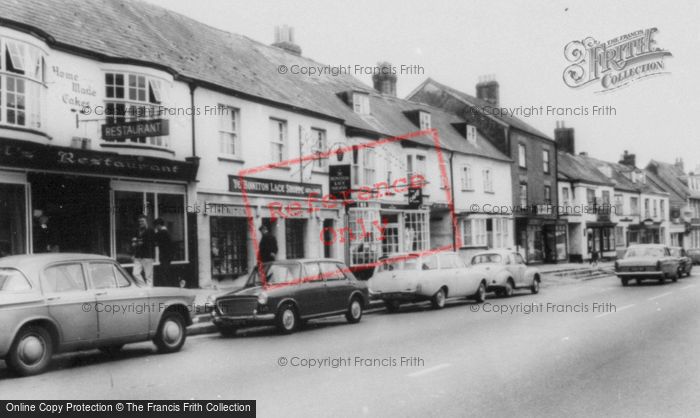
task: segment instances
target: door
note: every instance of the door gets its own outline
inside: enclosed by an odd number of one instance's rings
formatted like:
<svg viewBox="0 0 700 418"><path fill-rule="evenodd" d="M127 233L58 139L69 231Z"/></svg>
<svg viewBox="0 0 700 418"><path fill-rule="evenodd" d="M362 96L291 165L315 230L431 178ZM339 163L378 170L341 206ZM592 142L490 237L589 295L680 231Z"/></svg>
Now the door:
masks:
<svg viewBox="0 0 700 418"><path fill-rule="evenodd" d="M58 325L62 335L63 342L70 343L95 340L98 336L98 315L96 310L94 293L88 289L82 264L78 263L69 263L50 266L43 271L41 278L42 289L47 301L49 313Z"/></svg>
<svg viewBox="0 0 700 418"><path fill-rule="evenodd" d="M300 308L300 312L302 316L313 316L328 311L330 305L328 301L326 286L321 277L319 264L315 262L304 263L304 268L301 274L301 283L295 285L294 294L294 298L298 301Z"/></svg>
<svg viewBox="0 0 700 418"><path fill-rule="evenodd" d="M525 278L525 271L527 267L525 261L519 253L512 253L512 263L509 268L515 282L516 287L526 286L527 284L524 282Z"/></svg>
<svg viewBox="0 0 700 418"><path fill-rule="evenodd" d="M348 298L351 291L352 287L348 278L337 263L329 262L321 262L320 265L326 286L326 288L328 303L327 307L328 311L337 311L342 310L348 307Z"/></svg>
<svg viewBox="0 0 700 418"><path fill-rule="evenodd" d="M108 261L88 262L88 270L92 286L95 291L99 328L99 340L117 338L146 337L149 331L150 316L159 314L159 307L157 303L150 304L148 288L137 286L128 279L114 263Z"/></svg>

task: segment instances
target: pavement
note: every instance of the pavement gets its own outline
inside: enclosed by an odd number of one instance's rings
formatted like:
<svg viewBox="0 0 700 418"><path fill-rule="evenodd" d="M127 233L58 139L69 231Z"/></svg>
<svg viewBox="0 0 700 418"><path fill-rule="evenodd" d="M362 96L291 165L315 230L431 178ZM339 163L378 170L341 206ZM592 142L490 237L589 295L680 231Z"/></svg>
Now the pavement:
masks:
<svg viewBox="0 0 700 418"><path fill-rule="evenodd" d="M297 333L280 336L271 326L244 330L233 339L210 333L190 337L180 353L156 355L152 343L130 344L114 359L96 350L56 356L48 373L28 378L13 378L0 361L0 399L194 399L201 400L256 399L258 417L334 416L339 417L505 416L534 417L646 416L683 417L697 416L700 405L700 273L690 277L662 285L652 282L624 287L612 276L544 288L537 296L521 290L512 298L489 298L483 304L451 299L443 310L431 310L428 304L409 305L392 315L383 310L364 317L360 323L350 325L341 317L313 321Z"/></svg>

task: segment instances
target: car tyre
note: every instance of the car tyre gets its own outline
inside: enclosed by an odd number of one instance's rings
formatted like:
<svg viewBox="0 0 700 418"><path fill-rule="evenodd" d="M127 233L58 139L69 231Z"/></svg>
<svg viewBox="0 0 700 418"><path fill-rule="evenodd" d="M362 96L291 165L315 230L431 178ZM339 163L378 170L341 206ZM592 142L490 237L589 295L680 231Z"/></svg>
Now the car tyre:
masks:
<svg viewBox="0 0 700 418"><path fill-rule="evenodd" d="M122 344L114 344L116 345L103 346L99 347L99 350L103 353L109 356L114 356L118 355L121 351L124 345Z"/></svg>
<svg viewBox="0 0 700 418"><path fill-rule="evenodd" d="M441 287L433 296L431 300L432 307L435 309L440 309L444 308L446 301L446 295L445 288Z"/></svg>
<svg viewBox="0 0 700 418"><path fill-rule="evenodd" d="M357 323L361 320L363 313L363 306L361 300L357 297L353 297L348 308L348 310L345 315L346 319L349 323Z"/></svg>
<svg viewBox="0 0 700 418"><path fill-rule="evenodd" d="M400 308L401 303L397 300L384 300L384 304L388 312L393 313L398 312Z"/></svg>
<svg viewBox="0 0 700 418"><path fill-rule="evenodd" d="M179 351L185 343L187 332L184 318L179 312L166 312L161 319L154 342L160 353L170 353Z"/></svg>
<svg viewBox="0 0 700 418"><path fill-rule="evenodd" d="M538 278L534 278L533 280L533 284L532 284L530 289L532 294L538 294L540 290L540 279Z"/></svg>
<svg viewBox="0 0 700 418"><path fill-rule="evenodd" d="M49 365L53 351L53 341L50 334L44 327L38 326L27 326L21 329L10 348L9 354L6 360L8 367L20 376L29 376L42 373Z"/></svg>
<svg viewBox="0 0 700 418"><path fill-rule="evenodd" d="M485 301L486 297L486 286L484 282L482 281L479 285L479 286L476 292L473 296L473 299L478 303L482 303Z"/></svg>
<svg viewBox="0 0 700 418"><path fill-rule="evenodd" d="M277 315L276 321L278 330L284 334L290 334L296 331L299 321L298 315L296 310L292 304L287 303L280 308Z"/></svg>

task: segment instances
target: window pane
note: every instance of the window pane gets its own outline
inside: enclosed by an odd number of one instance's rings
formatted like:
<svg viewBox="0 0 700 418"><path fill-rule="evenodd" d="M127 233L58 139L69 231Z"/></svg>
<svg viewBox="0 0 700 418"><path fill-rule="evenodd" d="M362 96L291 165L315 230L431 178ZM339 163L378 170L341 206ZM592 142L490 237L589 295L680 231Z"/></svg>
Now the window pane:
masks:
<svg viewBox="0 0 700 418"><path fill-rule="evenodd" d="M0 184L0 257L15 254L21 254L26 252L26 236L25 231L26 227L25 216L25 186L12 184Z"/></svg>
<svg viewBox="0 0 700 418"><path fill-rule="evenodd" d="M170 235L172 242L171 246L172 256L172 261L185 261L185 218L184 214L185 210L185 196L174 194L158 194L158 211L157 216L164 220L166 228Z"/></svg>
<svg viewBox="0 0 700 418"><path fill-rule="evenodd" d="M145 212L144 203L144 194L140 192L130 192L116 191L114 194L115 209L115 224L117 261L120 263L131 263L132 249L132 240L136 235L138 228L137 217Z"/></svg>
<svg viewBox="0 0 700 418"><path fill-rule="evenodd" d="M113 267L111 263L90 263L89 268L91 278L94 289L101 289L116 288L117 286Z"/></svg>
<svg viewBox="0 0 700 418"><path fill-rule="evenodd" d="M41 278L42 288L45 293L58 293L65 292L86 290L85 282L81 264L67 264L47 268L44 272Z"/></svg>
<svg viewBox="0 0 700 418"><path fill-rule="evenodd" d="M24 275L17 270L10 268L0 268L0 292L6 291L7 292L11 292L22 291L31 289L31 286Z"/></svg>
<svg viewBox="0 0 700 418"><path fill-rule="evenodd" d="M226 277L236 277L248 273L247 238L247 224L245 218L221 217L210 217L210 224L212 276L218 279Z"/></svg>

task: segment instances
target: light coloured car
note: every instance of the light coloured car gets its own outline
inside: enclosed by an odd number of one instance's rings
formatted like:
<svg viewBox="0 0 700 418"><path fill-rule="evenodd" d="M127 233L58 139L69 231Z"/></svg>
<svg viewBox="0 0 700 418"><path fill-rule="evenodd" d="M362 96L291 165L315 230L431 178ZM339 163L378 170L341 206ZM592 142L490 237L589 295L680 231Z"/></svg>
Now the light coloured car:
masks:
<svg viewBox="0 0 700 418"><path fill-rule="evenodd" d="M675 282L683 273L681 263L679 258L672 255L669 248L661 244L639 244L629 246L624 256L615 262L615 273L620 279L623 286L627 286L629 281L633 279L639 284L644 280L654 279L663 284L669 278Z"/></svg>
<svg viewBox="0 0 700 418"><path fill-rule="evenodd" d="M103 256L83 254L51 253L47 254L12 256L0 258L0 357L19 375L31 375L43 372L48 366L54 353L98 348L109 354L119 351L124 344L152 340L160 352L174 352L180 350L186 340L186 326L192 323L190 312L195 295L191 290L169 287L148 287L136 280L113 259Z"/></svg>
<svg viewBox="0 0 700 418"><path fill-rule="evenodd" d="M447 298L462 297L472 299L480 303L485 300L486 292L486 279L481 273L467 267L457 253L451 252L440 252L432 254L400 254L392 255L390 259L381 260L375 268L375 272L368 282L370 293L374 299L383 299L388 311L393 312L397 311L402 303L430 300L434 309L444 308Z"/></svg>
<svg viewBox="0 0 700 418"><path fill-rule="evenodd" d="M470 261L471 266L487 278L487 290L495 292L497 296L502 296L509 297L513 295L515 289L528 289L534 294L539 293L541 282L541 276L539 270L534 267L526 265L524 259L518 252L510 250L489 250L477 253L473 255Z"/></svg>
<svg viewBox="0 0 700 418"><path fill-rule="evenodd" d="M688 254L684 248L680 247L669 247L669 249L671 256L678 258L680 264L681 274L684 274L689 277L691 275L693 264L692 258Z"/></svg>

